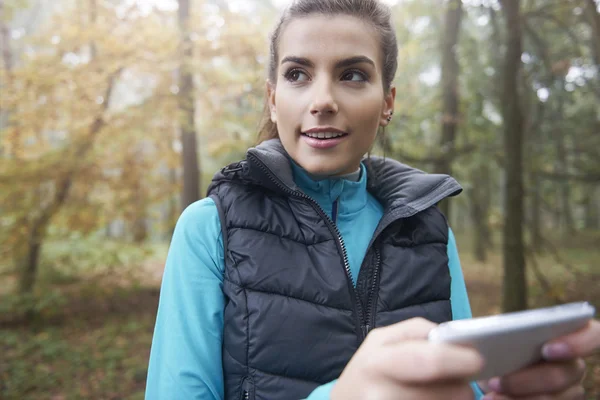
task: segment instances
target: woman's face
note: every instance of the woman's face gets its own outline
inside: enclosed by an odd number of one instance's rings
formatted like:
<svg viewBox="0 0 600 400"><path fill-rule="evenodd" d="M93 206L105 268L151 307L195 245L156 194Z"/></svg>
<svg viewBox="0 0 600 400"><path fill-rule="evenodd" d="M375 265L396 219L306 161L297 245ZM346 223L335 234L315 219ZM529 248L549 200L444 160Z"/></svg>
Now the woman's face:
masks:
<svg viewBox="0 0 600 400"><path fill-rule="evenodd" d="M268 84L269 100L272 121L276 123L282 144L293 160L311 174L332 176L346 174L358 170L361 159L372 147L379 126L384 126L393 108L395 89L384 93L382 81L382 57L379 36L373 27L355 17L349 16L310 16L293 20L285 27L280 37L277 81Z"/></svg>

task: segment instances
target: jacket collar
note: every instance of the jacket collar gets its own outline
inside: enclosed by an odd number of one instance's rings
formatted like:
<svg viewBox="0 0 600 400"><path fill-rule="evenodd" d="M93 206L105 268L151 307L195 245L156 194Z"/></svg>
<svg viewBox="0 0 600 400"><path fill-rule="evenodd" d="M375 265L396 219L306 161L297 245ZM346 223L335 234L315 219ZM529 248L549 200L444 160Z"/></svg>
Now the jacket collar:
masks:
<svg viewBox="0 0 600 400"><path fill-rule="evenodd" d="M439 174L429 174L391 159L386 159L379 157L371 157L363 161L367 172L367 190L388 210L394 209L394 213L406 217L413 215L430 207L447 197L457 195L463 190L455 179L447 175ZM264 185L274 190L281 190L293 192L302 192L302 188L295 182L292 164L279 139L271 139L249 149L247 155L250 176Z"/></svg>

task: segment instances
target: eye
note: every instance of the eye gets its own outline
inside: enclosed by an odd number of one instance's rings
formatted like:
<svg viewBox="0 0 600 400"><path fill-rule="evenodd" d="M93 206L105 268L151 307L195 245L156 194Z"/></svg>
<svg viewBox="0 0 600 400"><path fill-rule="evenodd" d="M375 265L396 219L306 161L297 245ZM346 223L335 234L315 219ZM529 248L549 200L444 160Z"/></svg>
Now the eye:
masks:
<svg viewBox="0 0 600 400"><path fill-rule="evenodd" d="M284 75L285 79L291 82L297 82L308 81L309 79L306 73L305 73L299 69L292 69L285 73Z"/></svg>
<svg viewBox="0 0 600 400"><path fill-rule="evenodd" d="M351 70L344 72L344 73L341 78L344 82L345 81L364 82L368 80L368 76L363 72L358 70Z"/></svg>

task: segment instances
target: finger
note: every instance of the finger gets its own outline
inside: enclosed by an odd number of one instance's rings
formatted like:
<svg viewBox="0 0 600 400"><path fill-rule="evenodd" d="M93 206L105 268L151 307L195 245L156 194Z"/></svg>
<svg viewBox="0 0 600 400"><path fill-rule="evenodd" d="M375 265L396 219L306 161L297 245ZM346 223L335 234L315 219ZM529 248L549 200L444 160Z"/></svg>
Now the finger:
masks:
<svg viewBox="0 0 600 400"><path fill-rule="evenodd" d="M438 325L423 318L413 318L392 325L372 330L367 337L367 340L375 341L382 345L390 344L408 340L414 340L418 339L425 340L432 329Z"/></svg>
<svg viewBox="0 0 600 400"><path fill-rule="evenodd" d="M462 382L460 383L445 383L433 385L428 384L409 386L406 387L406 392L402 395L401 400L412 399L443 400L455 399L458 400L474 400L475 396L471 386L466 382Z"/></svg>
<svg viewBox="0 0 600 400"><path fill-rule="evenodd" d="M493 379L488 382L488 386L492 391L497 392L511 396L529 396L552 393L560 393L582 381L585 371L585 362L581 359L557 363L542 363L502 377Z"/></svg>
<svg viewBox="0 0 600 400"><path fill-rule="evenodd" d="M558 400L585 400L585 389L580 385L576 385L557 395L556 395L555 399Z"/></svg>
<svg viewBox="0 0 600 400"><path fill-rule="evenodd" d="M365 369L403 383L417 384L431 382L439 382L455 380L468 380L479 372L483 366L483 359L476 350L470 348L445 344L434 344L423 341L406 341L388 347L382 353L381 357L370 357L368 362L372 364Z"/></svg>
<svg viewBox="0 0 600 400"><path fill-rule="evenodd" d="M557 360L578 357L587 357L600 349L600 322L593 320L585 328L547 343L543 348L542 353L545 359L550 360Z"/></svg>
<svg viewBox="0 0 600 400"><path fill-rule="evenodd" d="M467 383L446 383L440 384L415 385L411 386L403 385L400 392L398 387L393 385L377 385L369 389L368 392L361 396L361 400L399 400L416 399L439 400L457 399L464 400L474 400L474 393Z"/></svg>
<svg viewBox="0 0 600 400"><path fill-rule="evenodd" d="M518 397L518 400L585 400L585 390L581 385L577 385L570 388L562 392L549 395L545 394L522 397ZM485 395L482 400L515 400L516 398L493 392Z"/></svg>

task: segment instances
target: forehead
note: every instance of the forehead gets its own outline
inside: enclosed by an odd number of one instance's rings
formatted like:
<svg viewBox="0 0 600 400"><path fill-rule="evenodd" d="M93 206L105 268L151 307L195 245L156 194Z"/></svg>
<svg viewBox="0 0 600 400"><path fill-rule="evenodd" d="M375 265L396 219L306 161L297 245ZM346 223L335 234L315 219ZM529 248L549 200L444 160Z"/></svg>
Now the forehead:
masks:
<svg viewBox="0 0 600 400"><path fill-rule="evenodd" d="M308 58L315 63L327 63L354 56L367 56L379 65L381 63L379 35L373 26L356 17L343 15L331 17L327 16L316 15L293 19L282 32L279 44L279 60L287 56L295 56Z"/></svg>

